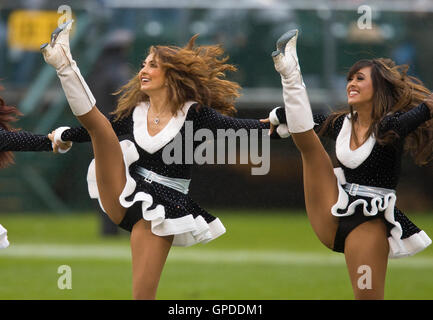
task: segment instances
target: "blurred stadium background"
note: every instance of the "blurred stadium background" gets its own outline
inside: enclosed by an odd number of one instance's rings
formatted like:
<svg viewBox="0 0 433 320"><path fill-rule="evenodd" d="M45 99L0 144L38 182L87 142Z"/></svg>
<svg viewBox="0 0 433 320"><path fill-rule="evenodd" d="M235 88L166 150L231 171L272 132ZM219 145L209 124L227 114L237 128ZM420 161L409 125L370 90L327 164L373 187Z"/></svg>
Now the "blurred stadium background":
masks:
<svg viewBox="0 0 433 320"><path fill-rule="evenodd" d="M354 62L362 58L390 57L400 64L410 64L410 73L420 78L429 88L433 88L433 41L433 1L426 0L400 1L357 1L221 0L217 1L169 0L92 0L86 1L46 0L0 0L0 83L6 89L0 93L9 104L17 106L25 115L16 126L43 135L62 125L77 126L78 122L72 117L54 71L46 66L39 51L40 44L47 42L63 13L56 12L63 5L69 6L76 21L72 38L72 52L92 90L96 93L99 107L108 109L115 102L109 94L121 85L126 73L137 72L148 47L153 44L171 44L183 46L193 34L199 33L198 44L221 43L239 71L229 76L244 88L237 106L240 118L265 118L272 107L283 104L279 77L274 70L270 54L274 49L276 39L285 31L294 28L299 28L298 54L314 112L335 109L345 105L345 73ZM258 276L256 286L247 286L239 292L230 286L200 290L186 289L178 286L170 293L171 282L163 278L159 297L175 299L250 298L281 299L351 298L351 291L343 260L321 247L302 214L304 208L300 159L291 139L281 141L271 141L271 171L265 176L251 176L249 165L209 165L195 167L190 193L204 208L216 210L229 221L227 238L208 245L217 255L220 250L260 250L261 259L244 260L268 275ZM14 270L22 275L41 269L40 276L47 270L43 258L51 254L37 250L29 244L68 244L87 243L103 245L98 239L100 230L97 205L88 197L86 179L87 167L92 157L91 144L76 144L66 156L46 153L16 153L16 164L0 172L0 222L9 229L11 244L18 242L16 251L11 247L0 252L0 298L122 298L123 294L108 294L99 283L86 294L58 296L59 290L39 296L43 281L23 280L33 284L35 289L24 292L15 281ZM410 216L420 220L420 225L427 231L433 224L433 166L418 168L409 157L404 157L398 204ZM420 255L420 263L396 269L390 298L432 298L433 283L425 279L427 269L433 267L433 253L430 248ZM329 290L336 279L319 276L334 265L333 258L337 259L338 273L344 283L336 292ZM371 28L360 29L357 22L365 16L364 5L371 9ZM27 258L25 252L43 252L31 259L34 269L24 269L19 262ZM188 263L175 256L189 253L174 250L173 264L188 269ZM290 263L298 259L306 262L317 277L302 272L306 267ZM303 250L321 253L308 261L308 256L290 256L291 251L301 254ZM122 244L122 252L128 252L124 238L120 237L108 245ZM175 268L167 264L167 278L175 278ZM415 272L420 280L399 283L400 279L413 277ZM309 283L304 292L299 290L299 278ZM273 291L273 284L287 284L281 291ZM265 256L266 251L277 251L284 256ZM60 246L56 252L69 252L67 247ZM272 271L266 263L276 258ZM85 265L86 254L77 260ZM117 288L126 282L118 277ZM116 264L110 272L121 273L116 269ZM238 268L234 266L234 274L239 274ZM260 230L261 222L267 231ZM402 272L409 268L411 275ZM400 295L404 287L406 296Z"/></svg>

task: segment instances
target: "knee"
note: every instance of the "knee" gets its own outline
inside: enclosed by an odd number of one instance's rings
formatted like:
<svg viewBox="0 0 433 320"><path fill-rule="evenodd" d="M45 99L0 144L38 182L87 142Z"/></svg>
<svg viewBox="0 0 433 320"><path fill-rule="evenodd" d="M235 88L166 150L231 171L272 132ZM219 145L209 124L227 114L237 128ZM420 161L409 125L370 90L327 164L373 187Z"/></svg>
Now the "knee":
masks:
<svg viewBox="0 0 433 320"><path fill-rule="evenodd" d="M112 222L118 226L122 221L125 216L125 212L113 210L107 210L107 215Z"/></svg>
<svg viewBox="0 0 433 320"><path fill-rule="evenodd" d="M334 250L334 239L332 238L328 238L330 239L322 237L321 239L319 236L319 239L323 245L327 247L328 249L333 250Z"/></svg>
<svg viewBox="0 0 433 320"><path fill-rule="evenodd" d="M317 237L322 244L330 250L334 250L334 246L336 235L338 225L337 222L332 219L325 220L321 219L315 219L311 218L311 215L308 215L312 228Z"/></svg>

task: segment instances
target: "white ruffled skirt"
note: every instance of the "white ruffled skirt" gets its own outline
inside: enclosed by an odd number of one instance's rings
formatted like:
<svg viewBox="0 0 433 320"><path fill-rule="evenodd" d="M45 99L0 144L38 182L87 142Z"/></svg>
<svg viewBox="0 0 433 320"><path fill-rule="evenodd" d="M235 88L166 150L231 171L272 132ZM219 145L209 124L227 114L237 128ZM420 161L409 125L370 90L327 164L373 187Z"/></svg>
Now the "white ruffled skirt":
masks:
<svg viewBox="0 0 433 320"><path fill-rule="evenodd" d="M189 246L199 243L206 243L216 238L225 233L226 229L222 223L218 218L214 217L199 207L189 196L154 182L150 183L137 181L142 178L136 175L133 177L130 172L130 166L139 159L139 155L135 145L131 140L124 140L120 142L126 169L126 184L119 198L120 204L125 208L130 208L137 203L141 203L142 218L151 222L151 229L154 234L160 236L174 235L173 246ZM94 158L89 166L87 175L88 189L91 198L98 199L100 207L105 211L100 199L96 181L95 166ZM154 201L155 197L159 201Z"/></svg>
<svg viewBox="0 0 433 320"><path fill-rule="evenodd" d="M368 202L365 198L357 197L353 201L343 187L346 183L344 172L341 168L335 168L334 172L337 178L339 191L338 200L330 210L334 216L343 218L354 214L357 207L362 206L364 216L374 216L383 211L385 220L392 225L388 239L389 243L389 258L399 258L413 255L421 251L430 245L432 241L424 231L420 230L409 235L408 237L402 238L403 232L403 226L396 220L395 213L396 194L392 193L387 194L383 197L378 197L370 198Z"/></svg>
<svg viewBox="0 0 433 320"><path fill-rule="evenodd" d="M0 249L3 249L8 247L9 245L8 237L7 236L7 232L6 228L4 228L0 223Z"/></svg>

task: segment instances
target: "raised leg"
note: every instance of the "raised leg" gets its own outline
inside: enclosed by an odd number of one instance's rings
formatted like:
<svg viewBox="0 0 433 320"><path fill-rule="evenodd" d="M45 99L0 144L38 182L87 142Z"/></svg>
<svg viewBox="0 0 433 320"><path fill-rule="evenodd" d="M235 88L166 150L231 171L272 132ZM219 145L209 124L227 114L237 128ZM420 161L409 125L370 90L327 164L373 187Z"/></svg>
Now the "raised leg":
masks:
<svg viewBox="0 0 433 320"><path fill-rule="evenodd" d="M322 243L329 248L333 250L335 236L338 225L338 219L331 214L331 208L337 202L338 194L337 180L334 174L332 162L328 154L321 143L321 141L313 130L302 133L293 133L292 137L298 149L301 153L303 168L303 177L304 193L307 215L314 231Z"/></svg>
<svg viewBox="0 0 433 320"><path fill-rule="evenodd" d="M331 161L319 138L313 130L314 124L312 113L308 97L301 73L296 50L296 43L298 34L298 30L291 30L283 35L277 42L277 49L272 55L276 70L280 73L281 77L287 122L287 126L298 149L301 152L303 167L304 190L307 214L314 231L322 243L332 249L338 224L338 220L331 213L331 208L338 198L338 189Z"/></svg>
<svg viewBox="0 0 433 320"><path fill-rule="evenodd" d="M95 100L90 90L82 76L76 63L72 58L69 45L69 34L72 23L71 21L64 24L55 30L52 35L50 44L44 44L41 48L45 61L54 67L59 78L72 112L89 133L91 138L95 159L96 178L101 201L104 208L111 219L117 224L121 222L126 210L119 204L119 196L126 182L125 169L122 153L118 139L109 122L103 114L99 112L95 105Z"/></svg>
<svg viewBox="0 0 433 320"><path fill-rule="evenodd" d="M126 183L125 165L124 164L122 152L119 141L110 123L104 115L94 106L91 111L81 116L76 117L87 130L91 138L95 162L95 170L96 178L100 199L105 211L114 223L119 224L125 215L126 209L119 204L119 197Z"/></svg>
<svg viewBox="0 0 433 320"><path fill-rule="evenodd" d="M151 300L155 299L160 277L173 241L173 236L160 237L152 233L150 227L150 222L143 219L134 224L131 234L132 271L133 281L133 298L137 300Z"/></svg>
<svg viewBox="0 0 433 320"><path fill-rule="evenodd" d="M277 50L273 54L276 70L281 74L288 129L302 157L304 181L304 189L307 214L313 228L320 240L328 247L332 248L338 224L337 219L331 215L331 209L338 199L338 188L331 161L318 137L312 129L314 125L310 106L301 74L296 52L296 42L297 32L290 31L277 40ZM345 257L354 293L356 299L383 299L389 248L386 232L386 227L381 219L375 219L357 226L348 236L345 241Z"/></svg>

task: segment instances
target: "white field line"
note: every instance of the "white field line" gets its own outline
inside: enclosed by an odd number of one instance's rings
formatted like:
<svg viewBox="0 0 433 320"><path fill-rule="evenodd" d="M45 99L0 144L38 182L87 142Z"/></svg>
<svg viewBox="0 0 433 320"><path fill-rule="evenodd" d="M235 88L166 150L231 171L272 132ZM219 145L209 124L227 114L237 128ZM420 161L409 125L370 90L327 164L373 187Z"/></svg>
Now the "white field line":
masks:
<svg viewBox="0 0 433 320"><path fill-rule="evenodd" d="M203 263L253 263L277 265L301 265L324 266L345 266L344 255L331 252L327 253L283 251L249 250L218 250L187 248L173 248L169 254L168 261L173 261ZM32 258L55 259L77 259L120 260L129 261L131 256L129 246L113 245L67 245L39 244L11 244L8 248L0 250L0 261L6 258ZM389 261L390 267L415 268L433 268L433 257L415 257L400 259L393 259Z"/></svg>

